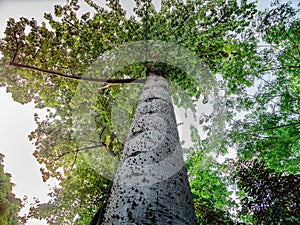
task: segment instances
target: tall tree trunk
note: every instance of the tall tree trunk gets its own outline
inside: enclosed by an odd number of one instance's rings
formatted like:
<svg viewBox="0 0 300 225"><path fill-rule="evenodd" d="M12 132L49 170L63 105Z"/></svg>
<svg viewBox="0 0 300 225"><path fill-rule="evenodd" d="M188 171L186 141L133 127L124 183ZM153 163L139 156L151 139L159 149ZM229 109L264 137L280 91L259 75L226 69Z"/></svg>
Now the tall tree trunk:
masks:
<svg viewBox="0 0 300 225"><path fill-rule="evenodd" d="M169 85L167 79L152 72L149 72L139 100L124 147L122 157L114 179L111 194L104 217L104 224L112 224L116 225L120 224L133 225L139 224L148 225L152 224L193 225L197 223L191 196L187 173L184 163L182 150L180 146L176 120L169 89Z"/></svg>

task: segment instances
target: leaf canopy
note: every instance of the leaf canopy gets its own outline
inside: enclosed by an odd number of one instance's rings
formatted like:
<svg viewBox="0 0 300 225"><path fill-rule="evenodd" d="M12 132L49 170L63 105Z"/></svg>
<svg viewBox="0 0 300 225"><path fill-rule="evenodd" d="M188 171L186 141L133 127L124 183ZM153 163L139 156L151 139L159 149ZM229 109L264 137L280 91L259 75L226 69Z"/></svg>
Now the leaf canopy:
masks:
<svg viewBox="0 0 300 225"><path fill-rule="evenodd" d="M120 94L138 89L137 85L113 85L106 80L113 79L143 79L149 67L167 75L170 80L183 90L183 94L173 101L180 106L189 106L184 100L184 94L193 96L192 100L197 101L204 90L200 83L194 81L190 75L173 66L157 62L146 62L129 65L108 77L99 72L91 78L103 78L105 82L100 86L98 95L92 98L97 102L88 112L94 117L94 121L89 121L80 127L81 131L89 131L99 139L97 143L83 135L79 141L74 128L74 109L72 101L76 95L77 89L81 81L77 78L85 77L89 68L102 54L131 42L153 40L166 42L181 46L194 53L209 69L214 80L220 75L229 119L233 120L229 131L218 153L224 153L232 147L237 147L240 158L250 160L255 156L261 158L268 168L292 174L298 173L299 149L299 28L298 12L288 4L281 4L263 13L258 11L255 2L228 0L162 0L160 9L156 9L151 0L135 0L134 16L129 17L118 0L106 0L107 7L98 6L92 0L84 0L91 7L92 11L79 15L80 3L76 0L71 0L67 5L54 7L54 13L45 13L46 23L39 24L36 20L22 17L17 21L9 18L4 37L0 41L0 50L3 56L0 60L0 86L4 86L12 95L14 100L23 104L34 101L37 108L48 108L48 116L42 121L35 114L35 118L38 128L28 136L37 146L34 155L38 161L46 167L42 172L44 180L54 177L60 181L60 187L51 192L52 199L49 203L33 205L30 217L47 218L50 224L72 224L75 214L79 217L74 223L85 225L107 196L109 180L99 174L99 170L91 166L91 162L99 161L106 154L116 161L120 156L126 129L118 136L112 115L114 104L119 105L123 113L132 117L136 103L132 103L132 108L122 107L122 102L115 102ZM191 185L198 217L200 223L224 223L233 224L236 219L229 213L231 208L235 206L229 199L231 193L227 189L227 179L220 164L212 160L209 141L200 139L196 128L192 128L193 152L186 161L191 178ZM91 100L79 96L76 109L84 111ZM259 91L250 97L248 90L259 79L261 83ZM250 111L243 120L235 120L236 111ZM259 39L272 47L258 51ZM267 72L271 72L271 79L266 81ZM93 82L85 82L88 87L93 88ZM91 131L89 123L97 124ZM97 158L92 152L104 154ZM183 64L189 60L181 56ZM207 127L207 131L214 129Z"/></svg>

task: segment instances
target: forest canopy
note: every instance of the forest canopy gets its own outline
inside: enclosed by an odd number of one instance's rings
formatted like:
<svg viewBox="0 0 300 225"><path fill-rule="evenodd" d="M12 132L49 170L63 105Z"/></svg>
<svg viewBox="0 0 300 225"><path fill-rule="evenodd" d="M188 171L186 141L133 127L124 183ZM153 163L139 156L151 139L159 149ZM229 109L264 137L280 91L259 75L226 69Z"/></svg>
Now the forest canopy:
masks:
<svg viewBox="0 0 300 225"><path fill-rule="evenodd" d="M0 85L10 92L14 100L22 104L34 102L36 108L47 109L46 119L40 119L38 114L33 115L38 128L30 133L29 138L35 145L34 156L40 164L44 181L55 177L60 185L51 191L49 202L32 205L30 213L23 219L34 218L47 220L49 224L89 224L96 212L104 205L109 195L114 170L121 156L128 127L134 114L139 92L145 81L147 71L152 70L167 77L177 92L172 97L177 108L191 109L199 122L190 127L191 144L184 151L194 205L199 224L298 224L300 220L297 210L299 206L300 192L295 187L299 184L300 130L300 33L299 6L292 2L274 1L266 11L258 10L256 2L225 0L161 0L161 7L156 7L151 0L135 0L133 15L129 16L118 0L107 0L105 8L90 0L83 0L92 10L82 14L77 13L83 2L72 0L64 5L56 5L53 12L45 12L46 23L23 17L18 20L10 18L5 31L5 37L0 40L0 51L3 56L0 60ZM102 56L129 43L152 43L171 43L188 50L205 65L210 77L219 87L215 92L219 100L211 104L201 82L196 82L190 74L173 65L152 61L139 62L130 64L107 77L103 71L113 70L115 65L106 64L104 68L93 67L95 73L87 72ZM97 89L97 94L90 98L78 95L78 86L86 84L87 90ZM200 102L211 107L212 111L200 115L196 113ZM179 54L176 59L184 65L192 58ZM78 120L73 116L76 108L76 115L91 115ZM228 152L236 151L236 157L230 158ZM159 51L152 54L167 55ZM119 115L114 114L117 106Z"/></svg>

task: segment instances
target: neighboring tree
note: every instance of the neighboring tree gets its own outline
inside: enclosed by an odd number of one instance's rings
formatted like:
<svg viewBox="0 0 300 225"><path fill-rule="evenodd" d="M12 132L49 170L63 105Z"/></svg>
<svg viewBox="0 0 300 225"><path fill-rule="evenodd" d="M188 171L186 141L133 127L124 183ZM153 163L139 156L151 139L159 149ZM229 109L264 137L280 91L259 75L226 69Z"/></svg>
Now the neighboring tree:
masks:
<svg viewBox="0 0 300 225"><path fill-rule="evenodd" d="M124 68L108 78L103 75L103 79L96 77L85 78L84 74L88 67L103 53L127 42L145 40L157 40L169 42L182 46L194 52L209 68L213 74L222 73L225 80L227 93L237 93L251 85L253 78L252 73L259 62L256 53L256 41L251 28L253 19L257 13L255 3L217 0L207 2L198 0L184 1L178 0L163 1L160 11L156 11L150 1L136 1L135 13L136 17L127 18L124 11L117 0L107 1L109 10L96 5L91 1L85 0L96 12L92 18L88 12L79 18L76 12L79 8L78 1L72 1L64 6L55 6L55 14L58 20L50 14L44 14L52 29L47 28L43 23L40 27L34 19L22 18L17 22L10 18L5 32L6 36L0 43L0 50L4 56L1 60L2 64L11 66L1 68L0 85L6 87L16 101L24 104L33 100L39 108L50 107L49 114L45 121L40 122L37 117L38 128L29 136L36 144L35 156L40 163L45 163L47 169L42 171L45 180L51 176L60 180L61 187L53 191L54 201L46 205L42 204L33 214L36 218L48 218L48 222L55 224L71 224L75 215L79 214L78 224L86 223L87 219L86 209L96 210L93 204L103 205L103 192L107 190L107 180L101 177L87 176L85 174L95 174L85 161L84 152L100 149L104 149L119 159L123 141L116 137L111 118L111 110L113 102L125 85L137 79L136 83L144 83L144 77L149 66L180 87L196 101L203 92L200 85L180 69L157 63L138 63ZM97 106L91 109L91 114L95 115L96 129L99 139L98 143L89 143L88 139L82 140L85 146L79 146L72 125L72 108L70 104L80 80L85 80L89 85L92 81L104 83L97 97ZM69 177L73 177L81 181L83 190L91 184L99 184L89 190L90 195L84 196L84 192L73 198L79 192L76 180L68 182ZM223 210L224 198L227 194L223 192L221 202L217 208ZM123 219L133 220L140 217L126 215ZM185 101L174 101L180 106L187 106ZM133 195L130 206L135 207ZM183 189L188 190L186 180ZM83 100L81 108L85 108L85 103ZM187 179L183 169L183 179ZM134 110L129 108L131 116ZM214 208L209 204L206 208ZM56 216L55 212L63 212ZM82 172L76 168L83 168ZM218 187L225 187L221 183ZM70 202L68 208L66 202ZM164 213L170 213L167 209ZM178 218L174 221L186 218Z"/></svg>
<svg viewBox="0 0 300 225"><path fill-rule="evenodd" d="M263 198L268 198L267 192L276 186L269 187L270 178L254 169L248 172L249 177L240 182L239 188L248 190L246 198L243 191L235 193L249 203L243 205L243 212L238 220L250 224L286 224L299 224L296 209L286 204L286 200L294 203L293 207L299 204L294 197L300 194L291 186L299 182L299 164L300 148L299 143L300 123L299 119L300 105L299 73L300 69L299 58L300 47L299 18L299 9L295 8L290 3L280 4L276 2L271 8L260 15L259 25L257 30L263 44L258 45L257 55L260 59L255 71L249 73L255 81L257 87L241 88L234 93L237 95L227 95L226 104L228 105L229 115L232 119L230 123L229 136L224 138L223 146L225 149L234 148L238 150L238 158L245 160L247 165L253 163L253 157L263 162L263 166L255 165L260 169L264 168L278 184L285 187L277 191L276 200ZM202 170L198 175L191 178L192 194L199 188L199 195L205 193L204 185L197 181L196 189L193 185L193 180L205 180L205 174ZM250 211L250 204L257 204L265 200L270 207L256 209L251 215L244 212ZM260 180L261 186L255 186L256 173ZM235 173L238 167L232 167L230 173ZM290 193L289 197L280 194L280 192ZM230 89L224 86L224 90L230 93ZM226 175L217 176L226 180ZM207 208L203 207L203 211L210 212ZM195 157L203 157L199 152ZM245 116L238 115L241 111ZM257 197L259 192L262 198ZM225 86L227 81L223 79ZM216 170L220 173L224 170ZM219 196L217 192L213 196ZM277 203L270 203L274 200ZM248 67L244 67L246 72Z"/></svg>
<svg viewBox="0 0 300 225"><path fill-rule="evenodd" d="M254 157L257 157L266 163L266 166L279 172L283 171L289 174L299 174L300 146L300 122L299 118L300 114L300 88L299 83L300 61L300 29L299 11L287 3L274 6L271 10L265 12L262 16L261 23L259 29L262 39L265 43L262 50L260 52L262 64L258 70L261 70L261 76L255 81L259 84L256 92L245 92L231 103L239 102L238 107L246 113L245 117L240 120L234 121L230 141L231 148L234 142L235 146L238 151L239 157L244 160L250 160Z"/></svg>
<svg viewBox="0 0 300 225"><path fill-rule="evenodd" d="M245 215L250 214L252 218L252 224L300 224L300 218L299 212L300 202L300 193L299 189L300 175L288 175L282 172L278 174L275 170L269 169L261 162L257 159L246 162L241 161L235 164L237 168L236 177L238 186L245 196L242 198L241 203L242 209L241 213Z"/></svg>
<svg viewBox="0 0 300 225"><path fill-rule="evenodd" d="M18 214L21 208L21 200L15 197L16 196L12 193L12 189L13 185L10 180L11 179L11 175L7 173L4 173L4 168L3 163L4 157L5 156L0 153L0 224L3 225L18 225L19 219Z"/></svg>
<svg viewBox="0 0 300 225"><path fill-rule="evenodd" d="M299 119L300 105L299 73L300 69L300 56L299 9L295 8L290 3L280 4L276 2L270 9L265 11L261 16L258 32L262 43L257 53L261 59L261 63L257 69L259 75L255 82L257 87L240 92L240 96L231 96L226 103L232 106L232 109L246 114L240 119L232 119L232 127L224 144L226 148L233 147L237 149L238 157L241 163L231 168L231 172L237 171L238 185L240 189L237 193L241 200L242 208L240 219L250 224L299 224L299 192L297 188L299 181L299 164L300 148L299 143L300 123Z"/></svg>

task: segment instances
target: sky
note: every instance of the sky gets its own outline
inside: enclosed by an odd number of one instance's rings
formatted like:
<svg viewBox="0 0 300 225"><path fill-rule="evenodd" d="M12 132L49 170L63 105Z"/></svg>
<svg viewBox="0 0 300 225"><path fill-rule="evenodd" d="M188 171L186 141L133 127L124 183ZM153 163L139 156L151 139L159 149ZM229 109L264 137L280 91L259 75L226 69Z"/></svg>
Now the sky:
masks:
<svg viewBox="0 0 300 225"><path fill-rule="evenodd" d="M33 115L37 111L32 103L22 105L13 101L10 94L6 93L4 88L0 88L0 153L5 155L4 163L5 165L5 171L12 174L12 182L16 185L13 190L17 197L22 199L26 195L30 204L36 196L43 202L48 201L47 193L49 189L49 185L54 185L53 180L49 183L43 183L39 169L40 166L32 155L35 147L28 141L28 136L35 128L34 118ZM43 12L53 12L53 6L56 4L64 4L66 0L0 0L0 37L3 37L3 34L8 18L13 17L17 19L22 16L29 18L35 18L40 22L43 18ZM34 220L29 220L26 225L43 225L48 224L44 221ZM264 8L269 4L269 0L259 0L259 8ZM126 8L130 7L133 1L129 0L123 1L121 1L126 3ZM39 115L44 112L38 111Z"/></svg>

